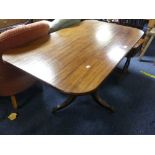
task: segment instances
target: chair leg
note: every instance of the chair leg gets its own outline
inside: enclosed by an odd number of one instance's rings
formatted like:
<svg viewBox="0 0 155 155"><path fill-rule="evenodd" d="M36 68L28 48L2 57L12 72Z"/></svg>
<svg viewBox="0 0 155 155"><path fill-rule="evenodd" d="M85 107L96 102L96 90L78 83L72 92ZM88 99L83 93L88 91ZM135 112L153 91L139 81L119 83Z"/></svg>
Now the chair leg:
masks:
<svg viewBox="0 0 155 155"><path fill-rule="evenodd" d="M18 109L17 101L15 96L11 96L11 102L13 107L15 111L16 112L11 113L8 117L8 119L10 119L12 121L16 119L17 115L17 107Z"/></svg>
<svg viewBox="0 0 155 155"><path fill-rule="evenodd" d="M17 110L18 107L16 98L13 94L13 96L11 96L11 102L14 109Z"/></svg>

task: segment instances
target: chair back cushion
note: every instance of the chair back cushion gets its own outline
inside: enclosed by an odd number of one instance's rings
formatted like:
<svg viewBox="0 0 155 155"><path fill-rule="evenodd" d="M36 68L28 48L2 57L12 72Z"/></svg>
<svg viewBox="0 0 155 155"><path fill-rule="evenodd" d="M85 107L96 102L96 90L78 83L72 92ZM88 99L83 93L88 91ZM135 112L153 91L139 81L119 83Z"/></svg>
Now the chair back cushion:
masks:
<svg viewBox="0 0 155 155"><path fill-rule="evenodd" d="M1 54L7 50L12 49L18 47L19 47L37 39L46 35L48 35L49 30L49 26L48 22L44 21L40 21L38 22L37 22L25 25L20 26L6 31L0 34L0 54Z"/></svg>

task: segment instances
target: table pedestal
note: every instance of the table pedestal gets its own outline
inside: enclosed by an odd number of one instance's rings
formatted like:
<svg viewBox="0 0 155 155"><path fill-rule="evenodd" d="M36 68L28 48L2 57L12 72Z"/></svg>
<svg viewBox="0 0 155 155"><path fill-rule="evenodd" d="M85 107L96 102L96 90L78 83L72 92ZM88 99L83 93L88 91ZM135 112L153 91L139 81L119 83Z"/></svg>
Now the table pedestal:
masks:
<svg viewBox="0 0 155 155"><path fill-rule="evenodd" d="M101 106L107 109L112 112L114 112L114 108L111 106L99 96L98 92L97 91L93 93L90 93L90 94L95 101ZM71 104L76 98L77 97L79 96L77 95L70 95L63 103L58 105L52 109L53 114L54 113L60 110L65 108Z"/></svg>

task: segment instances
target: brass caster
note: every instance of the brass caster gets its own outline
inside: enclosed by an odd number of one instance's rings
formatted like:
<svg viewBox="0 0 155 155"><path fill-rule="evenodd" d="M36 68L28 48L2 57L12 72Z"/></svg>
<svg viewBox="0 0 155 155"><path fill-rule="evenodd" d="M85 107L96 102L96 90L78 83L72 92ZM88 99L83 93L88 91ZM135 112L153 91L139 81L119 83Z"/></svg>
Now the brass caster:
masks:
<svg viewBox="0 0 155 155"><path fill-rule="evenodd" d="M11 113L8 117L8 119L12 121L15 120L16 120L16 119L18 115L17 113Z"/></svg>

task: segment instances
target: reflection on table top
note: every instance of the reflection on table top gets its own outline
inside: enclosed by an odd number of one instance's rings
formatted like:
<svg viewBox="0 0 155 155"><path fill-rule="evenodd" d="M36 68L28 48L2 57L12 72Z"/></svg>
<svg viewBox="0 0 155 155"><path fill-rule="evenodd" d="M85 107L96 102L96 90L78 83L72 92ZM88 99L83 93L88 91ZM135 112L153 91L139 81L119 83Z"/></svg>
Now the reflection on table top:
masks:
<svg viewBox="0 0 155 155"><path fill-rule="evenodd" d="M45 37L31 43L29 45L12 50L6 52L3 56L4 60L25 71L66 93L80 94L89 92L95 90L110 73L116 66L119 62L129 51L141 37L144 33L142 31L137 29L118 25L114 24L106 23L92 20L82 22L79 26L64 29L53 33L48 36L50 37Z"/></svg>

